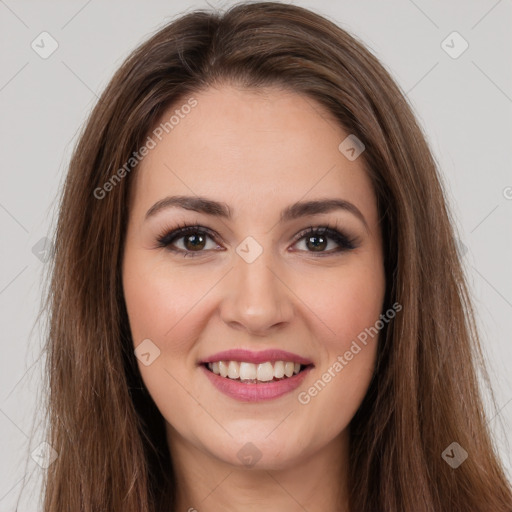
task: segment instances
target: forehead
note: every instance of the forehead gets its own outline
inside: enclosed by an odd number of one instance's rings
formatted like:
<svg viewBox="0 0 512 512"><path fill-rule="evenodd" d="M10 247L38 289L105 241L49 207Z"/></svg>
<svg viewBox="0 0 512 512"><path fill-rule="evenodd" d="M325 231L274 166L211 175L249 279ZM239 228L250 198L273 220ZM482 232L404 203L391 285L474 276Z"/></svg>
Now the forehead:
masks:
<svg viewBox="0 0 512 512"><path fill-rule="evenodd" d="M337 147L348 135L325 108L311 98L289 91L274 89L254 91L227 86L219 88L213 88L191 95L196 103L190 103L188 97L173 105L161 118L162 124L172 119L172 129L163 130L160 140L150 133L156 144L144 158L136 174L136 202L149 206L169 193L208 196L234 205L234 211L248 207L271 209L278 204L326 196L339 196L360 203L361 208L373 208L373 191L361 157L351 162Z"/></svg>

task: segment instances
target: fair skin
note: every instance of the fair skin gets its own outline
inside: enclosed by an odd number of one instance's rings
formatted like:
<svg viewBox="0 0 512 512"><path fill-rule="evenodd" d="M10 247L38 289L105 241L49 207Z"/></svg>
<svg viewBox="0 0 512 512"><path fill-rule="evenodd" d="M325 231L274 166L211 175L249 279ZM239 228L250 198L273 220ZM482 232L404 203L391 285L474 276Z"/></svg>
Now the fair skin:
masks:
<svg viewBox="0 0 512 512"><path fill-rule="evenodd" d="M161 353L147 366L138 361L143 380L166 422L168 443L178 480L178 510L219 511L348 511L346 484L348 470L349 425L368 388L375 365L377 336L336 373L332 365L347 352L359 333L379 320L385 289L382 244L376 201L362 158L350 161L337 148L348 134L314 100L278 89L268 89L262 94L228 85L194 94L197 104L146 156L137 171L130 207L123 264L123 288L135 347L148 338ZM201 362L215 353L235 348L253 350L282 349L306 358L313 363L298 388L272 399L248 402L225 395L211 383ZM147 216L148 210L161 199L176 195L200 196L229 205L231 219L173 206L165 207ZM281 221L281 211L295 202L339 198L353 206ZM215 237L202 233L204 243L197 244L199 230L171 241L173 249L159 246L158 237L186 224L209 228ZM349 248L327 235L295 237L309 228L335 224L351 243ZM235 251L249 235L263 252L250 263ZM306 393L331 367L331 378L319 393ZM248 467L238 452L250 441L249 453L259 460ZM161 118L167 120L184 99ZM179 251L194 251L195 257L184 257Z"/></svg>

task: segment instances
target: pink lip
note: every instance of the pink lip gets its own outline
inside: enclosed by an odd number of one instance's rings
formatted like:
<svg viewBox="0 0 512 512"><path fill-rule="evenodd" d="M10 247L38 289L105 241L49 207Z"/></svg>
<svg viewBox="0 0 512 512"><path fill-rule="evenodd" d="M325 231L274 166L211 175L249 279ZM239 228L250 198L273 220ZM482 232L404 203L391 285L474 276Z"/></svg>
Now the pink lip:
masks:
<svg viewBox="0 0 512 512"><path fill-rule="evenodd" d="M219 352L201 361L200 364L222 361L234 361L255 363L274 362L279 361L299 363L303 365L311 365L312 361L293 353L281 350L274 349L270 349L256 352L243 349L232 349L225 351Z"/></svg>
<svg viewBox="0 0 512 512"><path fill-rule="evenodd" d="M206 366L202 365L201 368L206 374L212 384L221 392L230 397L241 401L250 402L268 400L277 398L296 389L302 382L308 373L313 367L309 366L297 374L279 381L275 381L266 383L247 383L222 377L210 371ZM264 360L269 362L269 359Z"/></svg>

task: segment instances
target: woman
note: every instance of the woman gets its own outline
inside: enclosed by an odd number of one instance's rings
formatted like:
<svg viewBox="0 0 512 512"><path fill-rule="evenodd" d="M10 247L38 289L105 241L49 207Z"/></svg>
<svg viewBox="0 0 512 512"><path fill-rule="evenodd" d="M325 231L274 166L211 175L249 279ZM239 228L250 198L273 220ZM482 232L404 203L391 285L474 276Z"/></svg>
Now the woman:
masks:
<svg viewBox="0 0 512 512"><path fill-rule="evenodd" d="M437 170L422 133L404 97L382 66L359 42L331 22L301 7L266 2L237 5L222 15L201 11L191 12L163 28L129 57L106 88L86 125L72 159L61 204L49 304L51 320L48 348L50 444L59 455L47 471L44 507L46 511L290 510L391 511L512 511L512 493L486 427L476 376L481 360L471 307Z"/></svg>

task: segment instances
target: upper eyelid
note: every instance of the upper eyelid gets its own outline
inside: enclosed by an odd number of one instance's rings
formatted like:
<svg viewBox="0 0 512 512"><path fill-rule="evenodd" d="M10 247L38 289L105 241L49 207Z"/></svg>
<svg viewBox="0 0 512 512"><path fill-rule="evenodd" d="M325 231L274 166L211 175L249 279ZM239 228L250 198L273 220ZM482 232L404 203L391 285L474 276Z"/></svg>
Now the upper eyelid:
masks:
<svg viewBox="0 0 512 512"><path fill-rule="evenodd" d="M176 237L184 236L188 232L194 231L203 232L213 237L221 238L216 231L210 228L198 224L196 225L189 225L166 230L157 238L163 238L173 234ZM310 232L323 232L327 234L330 232L336 231L343 235L347 236L349 238L347 234L342 231L339 227L329 226L322 224L317 226L311 225L302 229L292 237L295 238L304 236Z"/></svg>

